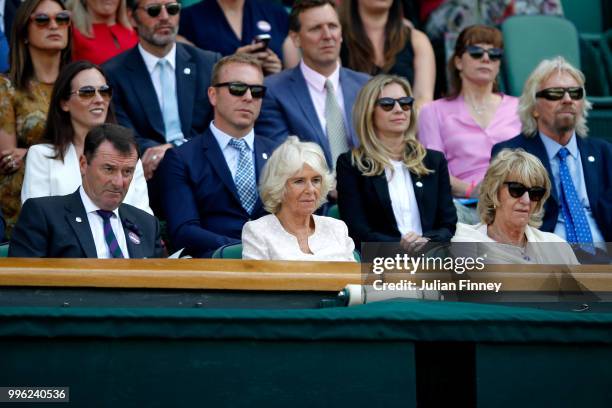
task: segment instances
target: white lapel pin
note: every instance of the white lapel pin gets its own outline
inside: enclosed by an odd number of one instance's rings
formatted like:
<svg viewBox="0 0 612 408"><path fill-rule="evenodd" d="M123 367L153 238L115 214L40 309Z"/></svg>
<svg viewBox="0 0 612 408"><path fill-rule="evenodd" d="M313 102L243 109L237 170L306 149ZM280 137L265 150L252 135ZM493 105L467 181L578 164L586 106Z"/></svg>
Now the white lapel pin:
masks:
<svg viewBox="0 0 612 408"><path fill-rule="evenodd" d="M268 157L267 153L262 153L262 157L265 161L266 159L267 161Z"/></svg>
<svg viewBox="0 0 612 408"><path fill-rule="evenodd" d="M416 184L416 186L420 188L423 187L423 183L419 181L418 181L414 184Z"/></svg>
<svg viewBox="0 0 612 408"><path fill-rule="evenodd" d="M129 239L135 244L137 245L141 243L140 239L137 234L131 231L129 231L128 234Z"/></svg>
<svg viewBox="0 0 612 408"><path fill-rule="evenodd" d="M76 222L81 223L82 221L81 217L76 217L75 220Z"/></svg>
<svg viewBox="0 0 612 408"><path fill-rule="evenodd" d="M590 162L595 162L595 160L594 156L588 156L587 160Z"/></svg>
<svg viewBox="0 0 612 408"><path fill-rule="evenodd" d="M191 69L189 68L184 68L183 72L185 73L183 74L189 75L191 73Z"/></svg>

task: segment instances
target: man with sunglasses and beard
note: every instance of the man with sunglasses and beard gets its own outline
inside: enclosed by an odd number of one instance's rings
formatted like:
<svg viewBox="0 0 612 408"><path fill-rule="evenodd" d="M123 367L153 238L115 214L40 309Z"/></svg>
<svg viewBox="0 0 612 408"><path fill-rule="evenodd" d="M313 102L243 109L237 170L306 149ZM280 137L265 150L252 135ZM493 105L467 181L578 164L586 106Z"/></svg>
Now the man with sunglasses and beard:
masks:
<svg viewBox="0 0 612 408"><path fill-rule="evenodd" d="M236 54L222 58L215 66L212 75L212 85L208 89L208 96L214 111L214 119L206 131L178 148L169 150L158 171L163 192L163 207L167 217L168 229L174 249L185 248L186 252L195 257L210 257L216 249L225 245L239 243L243 226L247 221L258 218L266 214L258 194L257 183L262 168L275 146L273 141L254 133L253 126L259 114L266 88L263 84L263 73L261 64L257 58L249 54Z"/></svg>
<svg viewBox="0 0 612 408"><path fill-rule="evenodd" d="M505 148L521 148L539 158L547 169L552 182L551 196L544 207L545 211L541 230L554 233L573 244L577 244L576 253L582 262L608 260L604 243L612 241L612 144L604 140L587 138L586 115L592 104L585 98L584 75L560 56L550 60L544 60L535 69L527 80L519 105L519 113L522 124L522 133L514 138L495 145L492 150L492 157Z"/></svg>
<svg viewBox="0 0 612 408"><path fill-rule="evenodd" d="M113 101L118 122L135 130L139 145L146 179L151 180L167 150L180 145L195 135L205 131L212 117L212 110L205 91L210 85L210 76L214 65L221 55L176 42L181 4L175 0L127 0L128 14L131 24L136 28L139 38L139 45L115 57L103 65L115 93ZM154 184L149 183L152 206L157 207L160 192Z"/></svg>

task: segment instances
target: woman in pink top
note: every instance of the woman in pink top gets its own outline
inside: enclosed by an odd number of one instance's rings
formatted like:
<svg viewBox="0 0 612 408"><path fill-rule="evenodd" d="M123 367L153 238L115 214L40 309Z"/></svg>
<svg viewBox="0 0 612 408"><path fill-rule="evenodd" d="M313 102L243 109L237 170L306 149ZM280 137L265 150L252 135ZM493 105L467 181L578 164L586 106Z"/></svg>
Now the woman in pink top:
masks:
<svg viewBox="0 0 612 408"><path fill-rule="evenodd" d="M132 29L127 16L126 0L70 0L69 3L73 13L73 50L72 55L73 61L86 60L98 65L103 63L120 53L135 46L138 41L137 33Z"/></svg>
<svg viewBox="0 0 612 408"><path fill-rule="evenodd" d="M479 186L489 165L491 148L494 144L512 138L520 133L521 124L517 112L518 98L498 93L497 78L503 53L503 42L501 32L495 28L482 25L474 25L463 30L458 37L454 52L448 63L451 91L448 97L431 102L422 108L419 118L418 137L425 147L443 152L447 158L451 181L452 193L454 197L478 197Z"/></svg>

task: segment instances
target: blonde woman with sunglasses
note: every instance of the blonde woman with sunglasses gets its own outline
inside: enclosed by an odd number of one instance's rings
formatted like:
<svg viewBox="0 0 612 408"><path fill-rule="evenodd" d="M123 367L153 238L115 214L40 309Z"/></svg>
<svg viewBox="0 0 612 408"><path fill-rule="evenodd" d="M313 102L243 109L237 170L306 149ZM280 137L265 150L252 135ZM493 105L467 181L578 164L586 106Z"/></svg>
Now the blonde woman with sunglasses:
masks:
<svg viewBox="0 0 612 408"><path fill-rule="evenodd" d="M415 249L429 241L438 242L448 242L454 233L457 219L450 192L449 176L446 161L440 152L425 149L415 138L416 114L413 108L414 99L409 83L399 76L380 75L368 81L359 93L353 111L354 124L361 146L339 156L336 169L337 179L338 203L341 217L348 226L350 235L358 247L361 242L397 242L405 249Z"/></svg>
<svg viewBox="0 0 612 408"><path fill-rule="evenodd" d="M92 128L103 123L116 123L115 116L111 106L112 90L102 69L87 61L79 61L67 65L60 74L51 93L51 101L45 130L43 136L44 143L32 146L29 151L21 197L23 203L29 198L72 194L81 184L81 176L79 168L79 158L83 153L85 137ZM153 214L149 204L147 187L141 162L139 159L131 184L123 202ZM105 189L113 186L104 186Z"/></svg>
<svg viewBox="0 0 612 408"><path fill-rule="evenodd" d="M25 157L29 147L39 142L43 131L53 85L61 69L70 59L70 14L60 0L25 0L17 10L13 24L10 48L10 69L7 77L0 76L0 207L6 218L9 235L18 216L21 205L20 195L23 178Z"/></svg>

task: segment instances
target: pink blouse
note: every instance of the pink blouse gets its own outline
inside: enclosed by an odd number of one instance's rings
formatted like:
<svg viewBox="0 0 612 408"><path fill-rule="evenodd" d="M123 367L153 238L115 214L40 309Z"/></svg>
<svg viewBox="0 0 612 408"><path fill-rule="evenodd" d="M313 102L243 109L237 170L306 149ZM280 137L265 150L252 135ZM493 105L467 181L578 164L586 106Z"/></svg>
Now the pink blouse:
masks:
<svg viewBox="0 0 612 408"><path fill-rule="evenodd" d="M439 99L424 105L419 115L418 128L418 138L425 147L443 152L447 160L450 174L465 182L481 182L489 165L491 149L495 144L509 139L518 135L521 129L521 125L517 110L518 104L518 98L502 94L502 100L489 126L484 129L479 126L471 116L462 95L453 100Z"/></svg>

